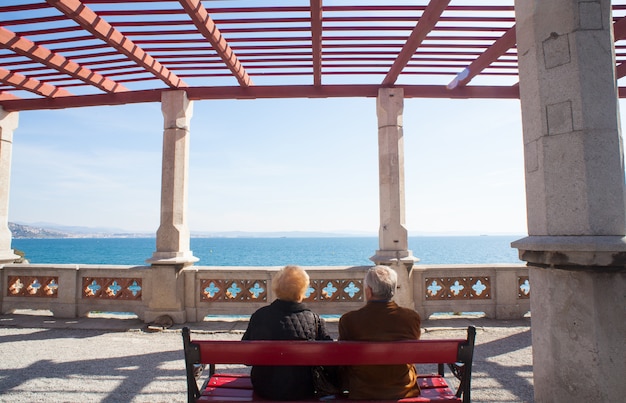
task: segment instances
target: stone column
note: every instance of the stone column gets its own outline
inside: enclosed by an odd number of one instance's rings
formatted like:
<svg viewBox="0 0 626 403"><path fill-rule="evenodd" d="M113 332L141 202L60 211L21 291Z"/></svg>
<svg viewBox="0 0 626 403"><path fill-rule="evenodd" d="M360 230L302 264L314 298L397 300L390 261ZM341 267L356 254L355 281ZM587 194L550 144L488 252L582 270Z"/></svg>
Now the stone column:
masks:
<svg viewBox="0 0 626 403"><path fill-rule="evenodd" d="M516 0L515 5L524 147L528 222L528 237L512 243L530 269L534 385L536 402L600 402L621 401L626 394L626 356L624 346L626 330L626 217L623 155L615 72L615 62L610 1L538 0Z"/></svg>
<svg viewBox="0 0 626 403"><path fill-rule="evenodd" d="M193 103L187 99L186 93L181 90L163 91L162 98L162 111L164 118L164 123L162 167L161 208L160 225L158 229L156 242L157 250L147 262L153 265L168 265L172 264L186 266L199 260L193 255L190 249L190 235L187 220L189 140L189 130L193 107Z"/></svg>
<svg viewBox="0 0 626 403"><path fill-rule="evenodd" d="M157 250L147 262L152 264L151 275L146 289L149 299L144 318L145 322L159 322L169 316L176 323L184 323L186 319L184 303L185 285L184 273L181 269L198 261L190 249L190 236L187 219L189 139L189 130L193 104L188 99L185 91L179 90L163 91L162 98L162 110L164 119L161 206L161 217L156 240Z"/></svg>
<svg viewBox="0 0 626 403"><path fill-rule="evenodd" d="M12 263L20 257L11 249L12 235L8 227L9 192L10 188L11 164L13 132L18 126L18 112L6 112L0 108L0 264Z"/></svg>
<svg viewBox="0 0 626 403"><path fill-rule="evenodd" d="M405 226L404 154L402 113L403 115L403 88L380 88L377 99L379 169L380 218L379 237L379 250L369 259L376 264L389 265L398 272L398 294L395 299L399 304L406 306L414 306L410 274L413 264L419 260L412 255L412 251L408 250L408 232Z"/></svg>

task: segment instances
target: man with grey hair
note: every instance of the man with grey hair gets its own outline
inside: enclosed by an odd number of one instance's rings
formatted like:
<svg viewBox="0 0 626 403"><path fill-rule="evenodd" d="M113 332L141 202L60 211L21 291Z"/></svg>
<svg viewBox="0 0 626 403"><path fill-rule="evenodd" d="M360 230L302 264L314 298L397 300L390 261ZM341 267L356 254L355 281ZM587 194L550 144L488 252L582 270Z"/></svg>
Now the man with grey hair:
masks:
<svg viewBox="0 0 626 403"><path fill-rule="evenodd" d="M369 269L364 279L364 290L366 305L360 309L346 313L339 320L339 340L364 341L384 341L415 340L420 338L421 332L421 320L419 314L411 309L400 307L392 300L397 287L397 273L389 267L379 265ZM346 367L342 375L343 386L348 390L350 399L397 399L418 396L420 392L417 383L417 372L413 364L404 365L355 366Z"/></svg>

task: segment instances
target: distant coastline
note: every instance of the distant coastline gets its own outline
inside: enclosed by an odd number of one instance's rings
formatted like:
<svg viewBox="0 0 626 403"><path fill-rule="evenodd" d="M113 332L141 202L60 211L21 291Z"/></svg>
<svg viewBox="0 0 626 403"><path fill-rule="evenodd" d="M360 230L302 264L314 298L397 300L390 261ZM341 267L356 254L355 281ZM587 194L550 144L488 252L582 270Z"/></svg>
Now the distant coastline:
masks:
<svg viewBox="0 0 626 403"><path fill-rule="evenodd" d="M131 232L116 228L99 228L72 226L66 226L55 224L30 224L9 222L8 225L14 239L56 239L79 238L156 238L156 230L152 232ZM277 231L271 232L253 231L191 231L191 238L343 238L366 237L378 237L378 232L352 231L323 232L319 231ZM440 233L410 232L408 236L518 236L522 237L527 235L511 233L497 233L493 234L475 233L451 232Z"/></svg>
<svg viewBox="0 0 626 403"><path fill-rule="evenodd" d="M9 228L14 239L54 239L77 238L156 238L156 231L152 233L141 233L123 232L123 230L114 230L98 228L53 226L49 227L43 227L31 225L13 223L9 222ZM318 232L312 231L288 231L266 232L227 231L221 232L195 232L191 231L191 238L326 238L349 237L371 237L376 236L376 233L361 233L357 232L351 233Z"/></svg>
<svg viewBox="0 0 626 403"><path fill-rule="evenodd" d="M152 233L138 233L128 232L118 229L79 227L72 227L56 225L41 226L13 223L9 221L9 228L14 239L54 239L77 238L156 238L156 231ZM208 232L200 231L196 232L191 231L191 238L325 238L348 237L374 237L377 233L351 232L333 232L299 231L256 232L236 231Z"/></svg>
<svg viewBox="0 0 626 403"><path fill-rule="evenodd" d="M13 239L55 239L78 238L145 238L154 237L154 234L141 234L109 232L103 232L96 229L92 229L86 232L82 231L74 231L55 228L47 228L9 222L8 227L12 234Z"/></svg>

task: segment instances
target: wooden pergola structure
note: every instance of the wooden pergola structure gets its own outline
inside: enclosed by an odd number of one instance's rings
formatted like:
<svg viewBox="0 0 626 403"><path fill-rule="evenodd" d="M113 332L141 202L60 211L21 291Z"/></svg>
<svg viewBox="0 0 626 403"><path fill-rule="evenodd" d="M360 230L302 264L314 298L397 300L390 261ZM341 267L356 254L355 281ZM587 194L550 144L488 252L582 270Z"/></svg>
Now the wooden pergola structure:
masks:
<svg viewBox="0 0 626 403"><path fill-rule="evenodd" d="M160 91L167 89L184 89L191 100L214 99L314 97L375 97L380 87L402 87L405 97L443 98L519 98L514 0L487 1L425 0L406 2L372 1L288 0L265 2L238 0L233 1L85 0L4 0L0 6L0 105L6 111L31 110L160 101ZM613 2L617 78L626 75L626 2ZM626 96L626 89L620 87L620 96Z"/></svg>

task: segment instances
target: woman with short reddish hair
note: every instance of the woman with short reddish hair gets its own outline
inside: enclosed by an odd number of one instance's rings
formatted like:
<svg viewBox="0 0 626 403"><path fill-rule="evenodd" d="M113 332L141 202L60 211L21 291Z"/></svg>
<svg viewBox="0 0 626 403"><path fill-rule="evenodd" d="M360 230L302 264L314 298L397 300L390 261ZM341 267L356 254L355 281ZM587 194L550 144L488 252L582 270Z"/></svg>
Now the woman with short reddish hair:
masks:
<svg viewBox="0 0 626 403"><path fill-rule="evenodd" d="M242 340L331 340L323 320L303 303L309 284L309 276L303 269L297 266L286 266L272 279L272 289L276 298L270 305L261 308L252 315ZM278 400L296 400L314 397L313 379L311 367L305 366L253 366L251 372L251 379L255 392L264 398Z"/></svg>

